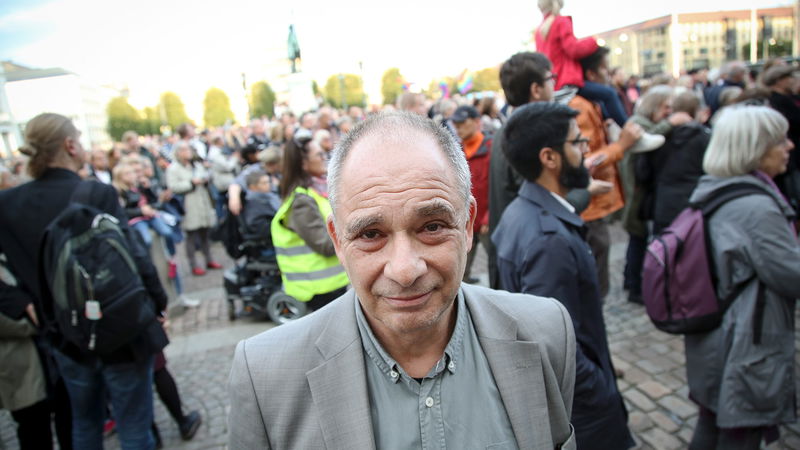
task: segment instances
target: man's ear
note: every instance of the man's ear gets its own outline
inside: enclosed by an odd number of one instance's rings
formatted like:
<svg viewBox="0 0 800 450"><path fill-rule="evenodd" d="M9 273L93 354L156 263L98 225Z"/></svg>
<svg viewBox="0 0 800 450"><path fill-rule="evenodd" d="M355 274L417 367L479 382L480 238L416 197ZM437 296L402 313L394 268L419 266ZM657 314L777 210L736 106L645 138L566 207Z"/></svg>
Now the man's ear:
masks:
<svg viewBox="0 0 800 450"><path fill-rule="evenodd" d="M542 99L542 95L544 88L543 86L535 82L530 84L530 100L533 101L539 101Z"/></svg>
<svg viewBox="0 0 800 450"><path fill-rule="evenodd" d="M539 158L542 168L547 169L558 169L561 157L560 154L550 147L545 147L540 150L539 154Z"/></svg>
<svg viewBox="0 0 800 450"><path fill-rule="evenodd" d="M467 241L467 251L471 250L473 243L474 236L473 235L474 228L474 223L477 218L477 203L474 197L470 194L469 207L469 215L468 220L466 225Z"/></svg>
<svg viewBox="0 0 800 450"><path fill-rule="evenodd" d="M334 245L336 254L340 261L344 261L343 256L341 253L341 247L334 220L333 216L332 214L328 216L326 224L328 233Z"/></svg>

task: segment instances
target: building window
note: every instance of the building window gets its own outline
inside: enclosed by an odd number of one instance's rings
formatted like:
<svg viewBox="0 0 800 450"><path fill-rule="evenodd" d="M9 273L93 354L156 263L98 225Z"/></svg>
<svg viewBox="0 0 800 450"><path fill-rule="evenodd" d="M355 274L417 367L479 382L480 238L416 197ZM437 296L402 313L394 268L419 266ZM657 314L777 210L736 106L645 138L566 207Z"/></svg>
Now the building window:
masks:
<svg viewBox="0 0 800 450"><path fill-rule="evenodd" d="M708 53L708 48L702 47L704 48L700 48L699 53L702 55L707 55Z"/></svg>

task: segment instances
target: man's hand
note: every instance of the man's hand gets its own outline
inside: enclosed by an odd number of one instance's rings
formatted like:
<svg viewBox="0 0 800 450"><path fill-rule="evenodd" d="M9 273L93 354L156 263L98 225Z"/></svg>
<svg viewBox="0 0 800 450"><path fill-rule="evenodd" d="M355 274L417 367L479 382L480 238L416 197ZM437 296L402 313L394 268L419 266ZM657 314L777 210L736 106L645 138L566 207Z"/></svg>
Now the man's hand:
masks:
<svg viewBox="0 0 800 450"><path fill-rule="evenodd" d="M607 154L603 153L597 153L584 158L584 167L590 171L590 173L607 159Z"/></svg>
<svg viewBox="0 0 800 450"><path fill-rule="evenodd" d="M611 191L613 187L613 183L601 180L594 179L592 178L589 185L587 189L592 196L603 194L607 193Z"/></svg>
<svg viewBox="0 0 800 450"><path fill-rule="evenodd" d="M632 121L628 121L623 128L620 134L618 142L621 147L626 150L632 146L640 139L644 132L641 126Z"/></svg>
<svg viewBox="0 0 800 450"><path fill-rule="evenodd" d="M26 306L25 310L34 325L38 327L39 325L38 318L36 314L35 309L32 303L30 303Z"/></svg>
<svg viewBox="0 0 800 450"><path fill-rule="evenodd" d="M141 209L142 215L149 218L153 217L156 215L157 211L150 206L148 205L142 205L140 209Z"/></svg>
<svg viewBox="0 0 800 450"><path fill-rule="evenodd" d="M238 216L240 213L242 208L241 201L241 186L235 182L231 183L228 189L228 209L234 216Z"/></svg>
<svg viewBox="0 0 800 450"><path fill-rule="evenodd" d="M206 180L202 178L193 178L192 180L192 184L196 185L200 185L205 184L205 182Z"/></svg>
<svg viewBox="0 0 800 450"><path fill-rule="evenodd" d="M481 225L479 232L481 235L485 235L489 233L489 228L488 224L483 224L485 225Z"/></svg>

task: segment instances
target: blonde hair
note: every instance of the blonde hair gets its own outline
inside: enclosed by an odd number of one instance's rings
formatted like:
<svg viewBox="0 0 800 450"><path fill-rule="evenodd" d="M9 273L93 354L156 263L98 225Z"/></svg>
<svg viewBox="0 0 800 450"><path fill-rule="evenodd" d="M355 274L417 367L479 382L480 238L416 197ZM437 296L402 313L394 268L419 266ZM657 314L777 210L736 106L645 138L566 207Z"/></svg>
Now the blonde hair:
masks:
<svg viewBox="0 0 800 450"><path fill-rule="evenodd" d="M747 174L757 169L763 156L768 150L784 141L788 130L788 122L781 114L771 108L763 106L738 106L734 105L720 110L718 119L713 128L711 138L703 162L703 168L706 173L720 177L731 177Z"/></svg>
<svg viewBox="0 0 800 450"><path fill-rule="evenodd" d="M112 171L112 184L120 193L131 189L131 186L126 186L121 179L124 171L129 170L135 170L132 165L124 163L120 163L115 166Z"/></svg>
<svg viewBox="0 0 800 450"><path fill-rule="evenodd" d="M78 139L79 133L72 120L62 115L53 113L42 113L30 120L25 129L25 144L19 148L20 152L30 157L27 168L29 174L34 178L40 178L45 171L55 160L63 148L65 139L69 137Z"/></svg>

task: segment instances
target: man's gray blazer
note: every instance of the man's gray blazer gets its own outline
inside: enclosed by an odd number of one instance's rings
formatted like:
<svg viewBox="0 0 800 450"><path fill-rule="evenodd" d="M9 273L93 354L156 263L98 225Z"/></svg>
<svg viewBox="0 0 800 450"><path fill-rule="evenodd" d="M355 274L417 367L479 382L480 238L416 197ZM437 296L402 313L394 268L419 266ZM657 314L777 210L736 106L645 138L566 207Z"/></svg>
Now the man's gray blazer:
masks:
<svg viewBox="0 0 800 450"><path fill-rule="evenodd" d="M240 342L236 349L229 385L231 404L229 417L230 449L276 448L317 449L375 449L366 381L365 362L354 310L355 294L351 288L345 295L311 315ZM462 284L462 291L479 339L500 393L520 449L574 448L574 437L569 423L573 394L575 366L575 342L573 326L566 309L556 300L521 294L515 294Z"/></svg>

